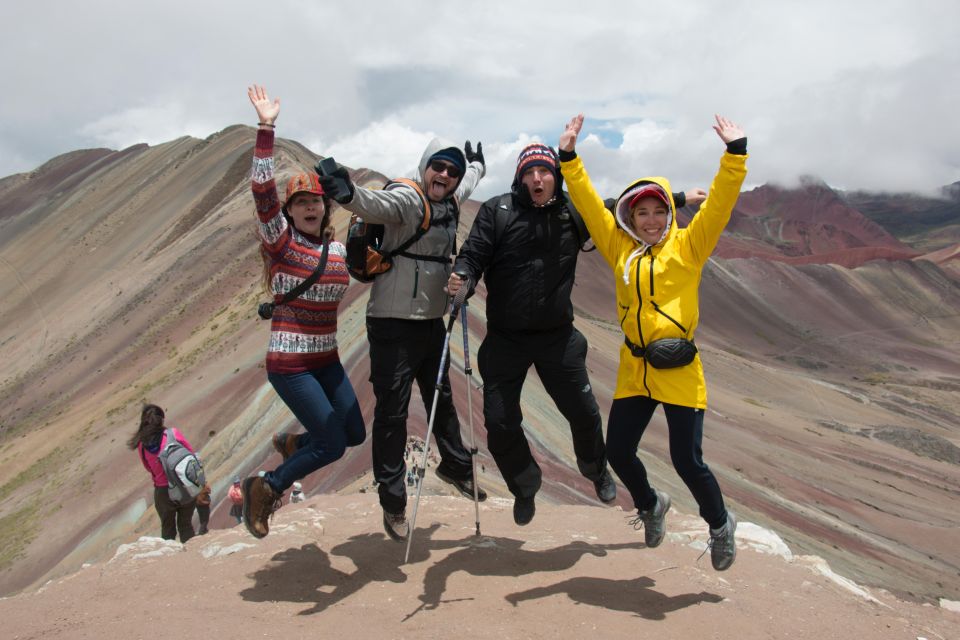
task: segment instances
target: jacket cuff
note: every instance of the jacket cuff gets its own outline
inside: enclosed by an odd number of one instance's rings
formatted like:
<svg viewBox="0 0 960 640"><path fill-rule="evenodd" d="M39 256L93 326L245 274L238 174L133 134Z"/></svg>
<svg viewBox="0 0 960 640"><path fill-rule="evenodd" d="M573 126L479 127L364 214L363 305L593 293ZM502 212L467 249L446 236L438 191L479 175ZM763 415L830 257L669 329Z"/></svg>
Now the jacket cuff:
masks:
<svg viewBox="0 0 960 640"><path fill-rule="evenodd" d="M573 160L578 156L575 150L572 151L560 150L558 152L558 157L561 162L568 162Z"/></svg>
<svg viewBox="0 0 960 640"><path fill-rule="evenodd" d="M727 152L736 155L747 155L747 138L743 137L727 143Z"/></svg>

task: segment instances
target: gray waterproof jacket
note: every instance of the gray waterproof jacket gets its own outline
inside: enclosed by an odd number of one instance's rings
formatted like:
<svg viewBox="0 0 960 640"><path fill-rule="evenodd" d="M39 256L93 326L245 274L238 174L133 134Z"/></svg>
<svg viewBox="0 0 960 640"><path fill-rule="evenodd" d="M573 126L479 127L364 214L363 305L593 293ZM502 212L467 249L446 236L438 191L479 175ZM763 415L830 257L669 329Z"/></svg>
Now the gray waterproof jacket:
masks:
<svg viewBox="0 0 960 640"><path fill-rule="evenodd" d="M397 255L393 259L393 267L374 280L367 308L367 316L418 320L440 318L447 312L448 297L444 290L451 271L451 264L419 260ZM384 225L383 249L388 250L395 248L414 235L423 219L422 203L418 194L409 186L398 184L386 190L373 190L357 187L353 199L343 207L362 217L365 222ZM462 201L469 197L485 173L484 164L474 162L467 164L467 169L454 194L441 202L431 202L431 225L427 232L405 251L412 254L447 257L454 253L457 228L456 205L453 198ZM428 145L422 156L415 181L423 187L425 171L430 158L440 150L452 148L463 154L459 147L447 141L435 138Z"/></svg>

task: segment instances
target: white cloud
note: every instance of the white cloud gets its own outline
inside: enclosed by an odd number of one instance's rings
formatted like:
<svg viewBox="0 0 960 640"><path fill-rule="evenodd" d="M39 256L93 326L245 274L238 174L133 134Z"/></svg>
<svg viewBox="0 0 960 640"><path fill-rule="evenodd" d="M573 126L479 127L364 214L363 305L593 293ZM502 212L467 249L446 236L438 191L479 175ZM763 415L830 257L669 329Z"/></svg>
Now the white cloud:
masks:
<svg viewBox="0 0 960 640"><path fill-rule="evenodd" d="M432 132L453 140L483 140L490 170L480 192L492 194L509 188L515 154L524 135L554 143L565 121L584 110L599 138L583 148L593 175L615 190L636 176L659 173L688 186L711 178L720 149L709 127L715 111L742 123L750 136L750 182L787 181L811 172L836 185L874 188L885 185L929 191L960 178L960 130L952 123L960 105L960 52L954 43L960 4L948 2L787 0L772 3L691 1L680 4L657 1L636 6L556 0L546 12L540 5L486 3L469 5L412 0L395 12L391 3L339 4L278 0L267 11L249 0L211 0L201 5L175 0L159 5L135 5L108 0L56 5L58 21L48 20L54 3L42 0L10 8L0 26L0 56L14 63L5 72L6 97L0 104L1 172L28 170L54 155L82 147L164 141L188 134L202 137L235 123L253 124L254 115L244 93L249 82L261 82L284 103L277 131L324 154L323 142L344 161L392 174L412 169Z"/></svg>

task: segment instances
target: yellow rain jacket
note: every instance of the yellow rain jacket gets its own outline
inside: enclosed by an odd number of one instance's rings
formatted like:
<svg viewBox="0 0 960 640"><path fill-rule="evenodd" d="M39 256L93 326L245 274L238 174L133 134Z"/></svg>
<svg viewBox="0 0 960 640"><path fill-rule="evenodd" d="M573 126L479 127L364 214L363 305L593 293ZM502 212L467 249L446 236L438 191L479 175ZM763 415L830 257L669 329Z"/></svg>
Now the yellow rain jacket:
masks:
<svg viewBox="0 0 960 640"><path fill-rule="evenodd" d="M678 229L669 181L660 177L643 178L632 183L618 199L615 207L616 219L605 209L603 201L594 188L579 156L560 165L573 203L582 216L598 250L614 270L616 282L617 313L624 336L634 344L642 347L657 339L682 337L692 341L699 321L699 287L702 269L715 247L736 203L746 172L746 157L725 152L706 199L689 225ZM644 395L664 403L704 409L707 405L706 385L699 353L687 366L670 369L656 369L637 356L624 344L620 348L620 363L614 399ZM659 185L669 203L668 224L663 237L652 247L636 237L628 222L630 218L629 201L639 189L651 184Z"/></svg>

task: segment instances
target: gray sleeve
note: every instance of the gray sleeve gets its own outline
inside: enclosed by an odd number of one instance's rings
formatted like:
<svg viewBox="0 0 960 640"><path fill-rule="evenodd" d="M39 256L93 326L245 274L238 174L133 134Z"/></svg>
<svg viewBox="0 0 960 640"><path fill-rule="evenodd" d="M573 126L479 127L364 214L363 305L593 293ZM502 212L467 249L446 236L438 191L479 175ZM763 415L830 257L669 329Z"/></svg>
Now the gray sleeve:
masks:
<svg viewBox="0 0 960 640"><path fill-rule="evenodd" d="M363 217L366 222L377 224L397 225L408 224L419 224L422 218L422 210L420 197L413 189L407 186L399 186L389 190L373 190L361 187L356 187L353 199L342 207Z"/></svg>
<svg viewBox="0 0 960 640"><path fill-rule="evenodd" d="M462 202L470 196L485 174L485 165L479 162L470 162L464 176L457 189L455 195L458 200Z"/></svg>

